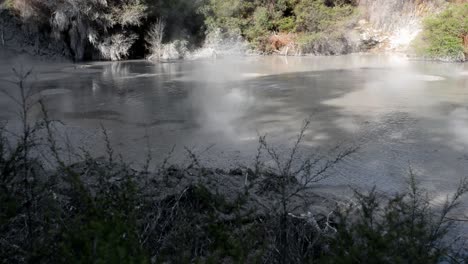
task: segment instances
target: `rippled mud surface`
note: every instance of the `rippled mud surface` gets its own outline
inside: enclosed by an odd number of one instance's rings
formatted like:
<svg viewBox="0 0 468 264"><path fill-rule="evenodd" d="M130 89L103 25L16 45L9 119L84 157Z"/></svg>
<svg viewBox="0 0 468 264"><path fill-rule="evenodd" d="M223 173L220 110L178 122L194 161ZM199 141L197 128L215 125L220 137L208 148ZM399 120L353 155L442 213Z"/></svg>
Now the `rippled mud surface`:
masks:
<svg viewBox="0 0 468 264"><path fill-rule="evenodd" d="M155 64L143 61L108 63L45 65L34 65L33 83L36 94L43 99L52 118L64 121L61 131L73 145L84 146L97 156L104 154L104 144L100 135L101 125L108 129L115 150L139 166L150 148L155 163L160 162L174 146L173 161L186 161L184 146L200 154L201 163L212 167L216 166L229 167L239 165L251 165L254 159L259 135L267 134L270 143L285 151L291 146L305 119L312 121L301 150L302 157L313 153L327 153L336 146L360 146L359 151L348 158L335 169L334 176L325 183L342 186L377 186L383 190L394 191L404 187L407 172L410 167L417 173L425 186L443 196L468 172L468 65L412 61L400 56L353 55L334 57L256 57L178 62ZM0 99L0 119L14 126L16 118L14 105L3 95ZM0 79L12 78L8 67L1 67ZM36 109L33 117L41 118L40 110ZM2 82L3 88L13 90L12 86Z"/></svg>

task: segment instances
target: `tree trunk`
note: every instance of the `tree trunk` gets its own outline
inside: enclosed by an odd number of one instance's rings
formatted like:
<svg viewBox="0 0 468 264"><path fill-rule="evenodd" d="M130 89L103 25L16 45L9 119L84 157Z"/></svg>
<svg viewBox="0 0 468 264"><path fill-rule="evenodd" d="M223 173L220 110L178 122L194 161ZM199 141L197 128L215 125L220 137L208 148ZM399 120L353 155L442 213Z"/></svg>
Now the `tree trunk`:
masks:
<svg viewBox="0 0 468 264"><path fill-rule="evenodd" d="M0 37L2 46L5 46L5 44L4 31L3 26L0 30Z"/></svg>
<svg viewBox="0 0 468 264"><path fill-rule="evenodd" d="M280 225L280 252L280 263L283 264L287 264L289 263L288 240L288 235L287 231L288 225L287 221L288 221L287 217L288 217L286 213L281 214Z"/></svg>
<svg viewBox="0 0 468 264"><path fill-rule="evenodd" d="M468 54L468 35L465 35L463 38L463 42L464 46L465 54Z"/></svg>

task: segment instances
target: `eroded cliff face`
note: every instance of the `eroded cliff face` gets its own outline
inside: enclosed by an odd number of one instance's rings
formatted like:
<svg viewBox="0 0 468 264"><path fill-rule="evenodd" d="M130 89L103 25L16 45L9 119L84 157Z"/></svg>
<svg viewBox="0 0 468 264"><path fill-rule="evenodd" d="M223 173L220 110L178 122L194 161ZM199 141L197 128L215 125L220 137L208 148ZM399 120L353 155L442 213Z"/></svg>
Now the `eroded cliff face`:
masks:
<svg viewBox="0 0 468 264"><path fill-rule="evenodd" d="M0 50L5 51L2 53L15 54L26 54L38 57L44 57L48 59L59 60L71 57L69 49L64 42L55 39L45 32L38 30L37 26L33 23L25 23L6 9L3 9L0 5Z"/></svg>
<svg viewBox="0 0 468 264"><path fill-rule="evenodd" d="M375 44L374 49L378 51L407 51L411 43L422 30L422 21L424 17L435 12L439 12L448 2L444 0L359 0L359 7L361 11L362 17L357 28L359 31L363 40Z"/></svg>

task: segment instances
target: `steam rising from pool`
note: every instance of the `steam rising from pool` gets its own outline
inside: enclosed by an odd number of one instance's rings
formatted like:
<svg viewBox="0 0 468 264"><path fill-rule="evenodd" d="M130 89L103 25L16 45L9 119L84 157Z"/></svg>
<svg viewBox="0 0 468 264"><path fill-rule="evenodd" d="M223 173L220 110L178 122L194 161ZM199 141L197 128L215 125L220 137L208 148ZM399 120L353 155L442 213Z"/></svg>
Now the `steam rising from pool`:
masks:
<svg viewBox="0 0 468 264"><path fill-rule="evenodd" d="M388 44L385 48L389 50L403 51L407 50L412 42L422 30L422 19L427 15L441 10L444 5L444 1L431 1L425 0L421 1L409 0L359 0L360 7L363 11L365 18L370 24L372 28L370 31L376 34Z"/></svg>

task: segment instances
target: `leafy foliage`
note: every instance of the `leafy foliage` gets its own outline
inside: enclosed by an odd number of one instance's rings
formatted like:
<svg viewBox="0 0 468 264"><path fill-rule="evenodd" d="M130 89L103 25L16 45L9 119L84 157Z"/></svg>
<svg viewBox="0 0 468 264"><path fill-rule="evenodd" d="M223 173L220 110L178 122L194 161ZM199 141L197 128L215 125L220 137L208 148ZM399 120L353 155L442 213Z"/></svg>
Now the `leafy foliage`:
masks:
<svg viewBox="0 0 468 264"><path fill-rule="evenodd" d="M252 43L255 48L265 51L269 49L269 37L276 32L293 32L302 35L308 35L317 33L337 31L343 31L352 21L356 12L355 3L348 1L299 0L290 0L270 1L262 0L250 1L230 0L226 1L216 0L211 0L206 13L208 29L220 28L229 34L239 34L245 37Z"/></svg>
<svg viewBox="0 0 468 264"><path fill-rule="evenodd" d="M463 3L459 4L452 4L444 11L438 14L428 18L424 21L424 30L414 44L418 55L424 56L430 58L445 60L463 61L467 59L468 49L468 18L468 3Z"/></svg>
<svg viewBox="0 0 468 264"><path fill-rule="evenodd" d="M320 1L301 1L295 8L295 12L297 15L297 30L305 32L320 32L332 30L337 28L341 23L345 23L347 19L355 13L355 10L352 5L346 4L339 4L332 7L325 5L325 3Z"/></svg>
<svg viewBox="0 0 468 264"><path fill-rule="evenodd" d="M50 1L36 0L7 0L4 5L8 10L20 17L26 26L34 29L27 39L39 35L47 39L51 34L61 43L65 43L75 60L95 59L116 60L139 57L162 58L180 58L186 51L211 42L210 37L215 35L220 37L219 43L230 42L243 43L245 39L254 50L269 54L274 52L300 54L310 53L314 54L337 55L361 50L356 35L351 34L359 16L358 5L366 2L354 0L152 0L54 0ZM424 24L424 31L415 43L417 53L425 57L461 61L465 60L468 49L467 25L467 1L450 1L449 8L445 11L426 20ZM398 0L376 21L381 27L392 15L393 9L405 8L411 11L414 6L425 1L404 1ZM152 38L158 41L148 41L154 33L154 26L161 21L165 22L164 32L157 33L164 38ZM4 30L0 30L1 44L5 46ZM374 3L373 14L380 8L378 3ZM177 48L181 42L183 48Z"/></svg>

